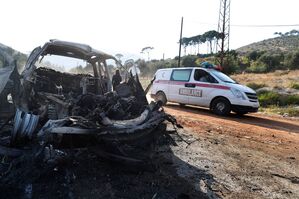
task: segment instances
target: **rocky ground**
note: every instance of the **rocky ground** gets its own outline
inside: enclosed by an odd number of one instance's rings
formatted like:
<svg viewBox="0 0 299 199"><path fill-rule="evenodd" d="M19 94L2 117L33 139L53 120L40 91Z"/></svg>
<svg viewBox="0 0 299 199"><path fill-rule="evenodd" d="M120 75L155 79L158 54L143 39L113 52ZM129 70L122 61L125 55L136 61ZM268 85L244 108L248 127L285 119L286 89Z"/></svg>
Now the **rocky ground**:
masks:
<svg viewBox="0 0 299 199"><path fill-rule="evenodd" d="M182 161L210 175L211 178L204 179L198 178L196 174L192 170L176 168L179 175L193 182L194 186L205 193L211 198L217 197L224 198L299 198L299 124L298 118L284 118L277 116L268 116L260 114L251 114L247 116L241 117L232 114L228 117L218 117L212 114L207 110L194 107L180 107L176 105L169 105L166 109L167 113L175 114L177 119L185 128L181 135L185 140L189 140L190 144L180 144L172 149L175 155Z"/></svg>

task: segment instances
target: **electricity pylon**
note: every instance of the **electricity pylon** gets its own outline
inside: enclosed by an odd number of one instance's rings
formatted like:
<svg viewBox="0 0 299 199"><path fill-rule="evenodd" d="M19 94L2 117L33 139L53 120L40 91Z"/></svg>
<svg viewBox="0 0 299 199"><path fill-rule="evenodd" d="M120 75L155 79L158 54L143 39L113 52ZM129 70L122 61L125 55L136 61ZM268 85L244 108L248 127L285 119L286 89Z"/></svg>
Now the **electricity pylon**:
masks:
<svg viewBox="0 0 299 199"><path fill-rule="evenodd" d="M219 57L218 61L221 66L223 66L225 57L226 57L228 52L229 52L229 47L230 27L230 8L231 0L220 0L219 18L218 25L218 32L221 33L220 40L221 41L217 41L217 45L216 47L217 53L219 50Z"/></svg>

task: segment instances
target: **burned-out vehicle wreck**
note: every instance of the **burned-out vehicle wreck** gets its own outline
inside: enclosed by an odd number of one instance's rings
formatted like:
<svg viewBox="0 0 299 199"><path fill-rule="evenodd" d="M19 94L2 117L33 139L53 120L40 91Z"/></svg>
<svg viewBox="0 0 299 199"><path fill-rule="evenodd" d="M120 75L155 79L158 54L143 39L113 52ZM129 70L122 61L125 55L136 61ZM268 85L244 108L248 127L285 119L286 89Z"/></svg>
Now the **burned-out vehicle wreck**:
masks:
<svg viewBox="0 0 299 199"><path fill-rule="evenodd" d="M112 56L94 49L87 45L57 40L51 40L43 46L35 48L29 56L22 72L19 74L15 61L5 53L1 52L5 60L0 71L0 112L1 122L0 130L1 134L0 155L4 162L1 166L0 171L1 178L0 183L6 185L23 182L27 173L25 166L29 161L32 169L52 167L60 161L64 160L75 149L89 150L105 159L126 163L144 163L150 159L150 153L148 153L156 136L164 130L163 122L167 120L176 126L180 127L176 122L175 118L165 113L159 102L148 103L145 93L140 83L137 75L128 74L128 78L112 92L111 75L107 64L112 60L121 68L120 63ZM59 71L44 66L40 64L45 56L53 55L80 59L86 62L90 67L92 74L88 73L77 74ZM40 169L39 177L44 169Z"/></svg>

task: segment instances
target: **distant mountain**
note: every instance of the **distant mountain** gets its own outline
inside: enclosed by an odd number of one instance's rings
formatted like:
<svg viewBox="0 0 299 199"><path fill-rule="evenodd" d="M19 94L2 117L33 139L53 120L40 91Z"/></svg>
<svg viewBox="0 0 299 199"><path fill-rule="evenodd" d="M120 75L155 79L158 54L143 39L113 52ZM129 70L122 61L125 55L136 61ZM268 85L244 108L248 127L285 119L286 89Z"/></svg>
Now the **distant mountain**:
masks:
<svg viewBox="0 0 299 199"><path fill-rule="evenodd" d="M249 53L253 51L265 51L271 53L287 53L297 51L299 50L299 35L293 35L291 36L284 36L268 39L258 42L253 43L236 49L237 52L241 54L245 54Z"/></svg>
<svg viewBox="0 0 299 199"><path fill-rule="evenodd" d="M12 56L17 62L17 65L19 69L23 67L25 64L27 59L27 55L20 52L10 47L0 43L0 50L1 50ZM0 56L0 62L2 58Z"/></svg>

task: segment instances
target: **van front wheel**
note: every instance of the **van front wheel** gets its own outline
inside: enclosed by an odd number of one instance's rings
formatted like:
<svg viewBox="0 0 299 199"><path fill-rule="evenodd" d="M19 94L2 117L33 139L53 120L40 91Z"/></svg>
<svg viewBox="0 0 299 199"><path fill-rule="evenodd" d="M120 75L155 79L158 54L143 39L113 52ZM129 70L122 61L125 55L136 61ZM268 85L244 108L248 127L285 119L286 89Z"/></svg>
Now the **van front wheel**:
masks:
<svg viewBox="0 0 299 199"><path fill-rule="evenodd" d="M160 91L160 93L159 91L156 95L156 101L161 101L163 106L166 105L167 101L167 99L164 93Z"/></svg>
<svg viewBox="0 0 299 199"><path fill-rule="evenodd" d="M221 97L216 99L212 102L211 107L212 112L218 115L220 115L224 116L230 113L231 109L230 102L226 99Z"/></svg>

